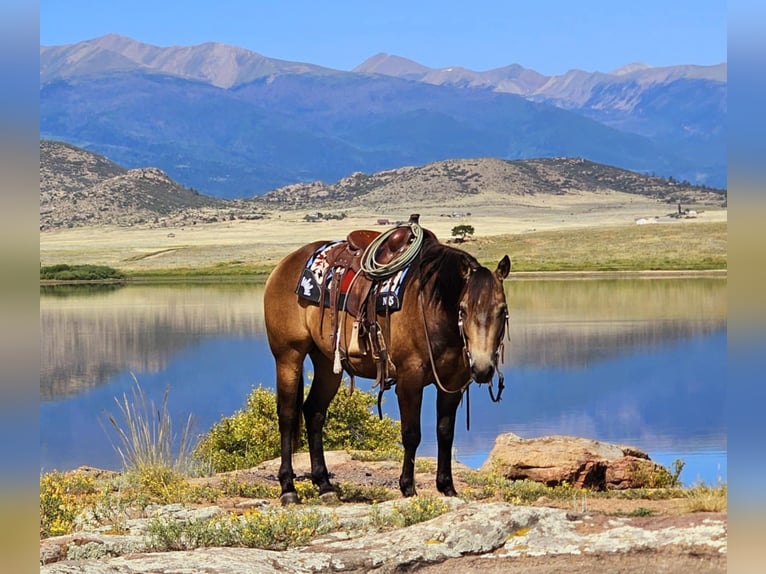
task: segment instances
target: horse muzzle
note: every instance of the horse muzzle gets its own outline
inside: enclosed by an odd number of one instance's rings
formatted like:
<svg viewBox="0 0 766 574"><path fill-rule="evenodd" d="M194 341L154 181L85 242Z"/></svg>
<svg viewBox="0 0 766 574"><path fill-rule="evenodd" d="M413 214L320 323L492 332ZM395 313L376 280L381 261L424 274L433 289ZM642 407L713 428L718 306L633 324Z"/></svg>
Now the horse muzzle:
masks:
<svg viewBox="0 0 766 574"><path fill-rule="evenodd" d="M474 381L479 384L491 384L495 371L495 367L493 364L479 365L475 363L471 366L471 376Z"/></svg>

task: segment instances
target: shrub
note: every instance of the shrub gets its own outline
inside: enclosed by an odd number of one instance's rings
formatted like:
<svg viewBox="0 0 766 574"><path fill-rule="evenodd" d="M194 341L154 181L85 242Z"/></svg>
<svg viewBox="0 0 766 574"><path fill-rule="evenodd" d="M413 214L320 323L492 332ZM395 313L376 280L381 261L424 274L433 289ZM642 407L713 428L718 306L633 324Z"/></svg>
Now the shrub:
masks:
<svg viewBox="0 0 766 574"><path fill-rule="evenodd" d="M377 393L359 391L351 392L350 388L344 385L339 390L328 410L324 434L324 447L329 450L357 450L374 452L380 455L389 455L400 451L401 430L399 422L385 416L382 420L371 411L377 404Z"/></svg>
<svg viewBox="0 0 766 574"><path fill-rule="evenodd" d="M390 513L383 513L377 505L373 505L371 516L371 524L377 528L402 528L432 519L445 513L449 510L448 505L441 499L430 496L416 496L401 502L395 503Z"/></svg>
<svg viewBox="0 0 766 574"><path fill-rule="evenodd" d="M172 519L153 519L149 525L149 534L150 546L155 550L182 550L208 546L232 546L280 550L305 545L315 536L328 532L337 527L335 520L314 510L290 510L256 511L247 512L241 517L231 514L205 519L182 522Z"/></svg>
<svg viewBox="0 0 766 574"><path fill-rule="evenodd" d="M258 387L248 396L245 407L228 417L222 417L201 440L195 452L195 456L211 467L216 472L222 472L255 466L261 462L278 456L280 441L276 405L276 395L268 390Z"/></svg>
<svg viewBox="0 0 766 574"><path fill-rule="evenodd" d="M464 498L479 500L495 498L514 504L528 504L535 501L543 496L558 500L564 500L576 496L578 492L585 492L570 485L566 482L558 486L550 487L538 482L527 480L510 480L495 472L484 472L472 471L464 474L463 478L467 484L467 488L463 491Z"/></svg>
<svg viewBox="0 0 766 574"><path fill-rule="evenodd" d="M71 533L75 518L88 504L95 496L96 490L93 478L78 472L64 474L55 471L41 475L40 480L40 538Z"/></svg>
<svg viewBox="0 0 766 574"><path fill-rule="evenodd" d="M687 509L692 512L725 512L727 509L727 485L724 483L714 486L710 486L703 484L697 484L685 491L686 503Z"/></svg>
<svg viewBox="0 0 766 574"><path fill-rule="evenodd" d="M222 472L252 467L266 460L278 457L280 453L280 440L275 392L258 387L249 396L245 407L228 417L224 417L204 436L195 452L196 457L207 464L216 472ZM400 450L400 424L387 416L380 420L371 410L376 403L376 395L359 391L352 393L348 387L342 386L329 407L324 432L324 447L328 450L360 450L390 453Z"/></svg>
<svg viewBox="0 0 766 574"><path fill-rule="evenodd" d="M119 271L107 266L86 264L80 265L57 264L48 266L41 266L40 271L40 279L49 280L108 280L124 279L125 275Z"/></svg>

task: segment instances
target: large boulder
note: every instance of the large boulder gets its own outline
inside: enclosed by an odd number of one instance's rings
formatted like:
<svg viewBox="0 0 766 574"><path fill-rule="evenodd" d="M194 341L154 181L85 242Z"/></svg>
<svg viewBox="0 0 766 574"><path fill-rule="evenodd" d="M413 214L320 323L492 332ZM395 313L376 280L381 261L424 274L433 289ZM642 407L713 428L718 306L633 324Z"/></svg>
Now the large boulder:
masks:
<svg viewBox="0 0 766 574"><path fill-rule="evenodd" d="M667 469L651 460L647 454L633 447L611 444L585 438L557 435L526 439L512 433L505 433L498 436L488 458L480 469L484 471L494 471L511 480L529 480L543 483L549 486L556 486L565 482L576 487L600 490L661 487L670 485L673 480Z"/></svg>

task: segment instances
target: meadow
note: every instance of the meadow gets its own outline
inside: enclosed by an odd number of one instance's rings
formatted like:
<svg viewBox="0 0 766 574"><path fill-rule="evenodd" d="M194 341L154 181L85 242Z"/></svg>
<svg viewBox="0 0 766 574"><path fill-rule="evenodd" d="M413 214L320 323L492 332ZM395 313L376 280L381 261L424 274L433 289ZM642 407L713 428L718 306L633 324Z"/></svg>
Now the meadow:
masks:
<svg viewBox="0 0 766 574"><path fill-rule="evenodd" d="M493 264L507 253L513 261L513 270L519 272L661 271L726 269L727 260L727 210L714 207L701 209L694 219L674 219L667 216L673 207L649 199L639 198L627 200L559 201L555 206L529 205L510 207L488 206L468 212L456 212L443 206L400 207L387 213L353 212L338 220L306 221L306 211L272 211L266 219L254 221L238 220L176 227L146 226L122 227L112 226L63 229L40 232L40 265L71 264L105 265L117 269L133 279L184 279L190 277L264 277L285 254L306 243L319 239L341 239L352 229L368 228L383 231L389 227L376 223L384 214L390 222L407 220L412 211L421 211L420 224L435 232L442 241L453 240L452 231L457 225L470 225L476 232L459 246L473 254L484 264ZM642 225L635 224L638 218L646 218L657 223Z"/></svg>

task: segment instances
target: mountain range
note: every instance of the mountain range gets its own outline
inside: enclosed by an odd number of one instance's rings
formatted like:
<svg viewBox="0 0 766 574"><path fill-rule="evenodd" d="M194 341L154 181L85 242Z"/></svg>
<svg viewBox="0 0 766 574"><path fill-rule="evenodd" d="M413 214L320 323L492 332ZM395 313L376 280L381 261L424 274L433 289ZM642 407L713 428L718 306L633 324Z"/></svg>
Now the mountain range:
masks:
<svg viewBox="0 0 766 574"><path fill-rule="evenodd" d="M503 160L568 156L715 187L725 187L726 171L724 132L726 109L726 66L676 66L661 69L632 64L609 73L572 71L560 76L546 76L516 65L480 73L460 68L431 69L401 57L379 54L347 72L306 64L273 59L241 48L214 43L183 47L157 47L112 34L73 45L40 47L40 137L64 141L105 156L128 169L154 165L191 190L222 198L252 197L290 184L335 181L355 172L370 173L445 160L494 157Z"/></svg>

